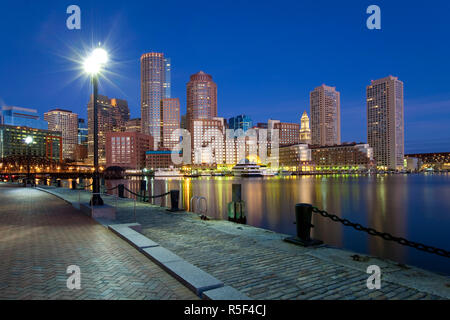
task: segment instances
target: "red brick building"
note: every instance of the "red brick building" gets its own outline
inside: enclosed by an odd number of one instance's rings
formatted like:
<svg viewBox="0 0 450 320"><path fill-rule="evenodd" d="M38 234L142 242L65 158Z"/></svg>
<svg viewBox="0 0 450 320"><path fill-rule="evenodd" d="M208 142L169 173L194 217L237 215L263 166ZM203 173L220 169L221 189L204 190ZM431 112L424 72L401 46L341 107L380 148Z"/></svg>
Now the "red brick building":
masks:
<svg viewBox="0 0 450 320"><path fill-rule="evenodd" d="M149 135L144 134L137 132L108 132L106 135L106 167L115 166L119 166L125 169L130 169L139 170L145 168L146 164L146 151L153 149L153 138Z"/></svg>

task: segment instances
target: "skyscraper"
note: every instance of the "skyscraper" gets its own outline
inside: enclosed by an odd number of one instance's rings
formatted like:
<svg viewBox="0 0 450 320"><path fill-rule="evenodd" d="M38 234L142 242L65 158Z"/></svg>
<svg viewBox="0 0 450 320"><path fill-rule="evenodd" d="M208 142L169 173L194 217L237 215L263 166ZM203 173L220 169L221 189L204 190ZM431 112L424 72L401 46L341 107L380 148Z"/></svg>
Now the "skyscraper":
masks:
<svg viewBox="0 0 450 320"><path fill-rule="evenodd" d="M338 145L341 143L340 124L340 93L333 87L322 85L314 89L310 94L310 106L311 126L312 144L321 146L332 145Z"/></svg>
<svg viewBox="0 0 450 320"><path fill-rule="evenodd" d="M152 52L141 55L141 127L142 133L149 134L154 138L154 147L156 148L161 142L161 100L164 98L170 98L170 74L171 66L170 59L164 57L163 53Z"/></svg>
<svg viewBox="0 0 450 320"><path fill-rule="evenodd" d="M403 168L404 154L404 117L403 82L392 76L390 76L376 80L372 80L370 85L367 88L367 132L369 145L373 148L374 156L378 166L396 170Z"/></svg>
<svg viewBox="0 0 450 320"><path fill-rule="evenodd" d="M212 80L212 76L201 71L190 76L190 80L187 84L187 123L190 127L191 122L196 119L211 119L217 116L217 84Z"/></svg>
<svg viewBox="0 0 450 320"><path fill-rule="evenodd" d="M162 120L161 124L161 129L162 147L168 149L172 149L175 145L179 143L179 139L176 138L172 139L172 135L173 131L180 128L180 104L178 98L165 98L161 100L161 116Z"/></svg>
<svg viewBox="0 0 450 320"><path fill-rule="evenodd" d="M98 95L98 135L99 163L103 165L106 161L105 147L106 133L109 132L122 131L126 123L129 119L129 111L127 101L119 99L110 99L108 96ZM94 130L93 119L93 96L91 95L88 105L88 157L90 162L93 162L93 134Z"/></svg>
<svg viewBox="0 0 450 320"><path fill-rule="evenodd" d="M48 122L48 130L53 131L57 131L62 133L62 151L64 159L75 159L75 154L76 146L78 142L78 115L71 111L60 109L55 109L48 112L44 113L44 120Z"/></svg>
<svg viewBox="0 0 450 320"><path fill-rule="evenodd" d="M300 123L301 123L300 132L300 143L310 144L311 142L311 138L310 121L306 111L304 111L303 115L302 115Z"/></svg>
<svg viewBox="0 0 450 320"><path fill-rule="evenodd" d="M245 115L238 115L238 116L230 118L228 122L229 129L233 129L236 130L241 129L245 132L250 128L252 128L253 124L252 120L249 116Z"/></svg>

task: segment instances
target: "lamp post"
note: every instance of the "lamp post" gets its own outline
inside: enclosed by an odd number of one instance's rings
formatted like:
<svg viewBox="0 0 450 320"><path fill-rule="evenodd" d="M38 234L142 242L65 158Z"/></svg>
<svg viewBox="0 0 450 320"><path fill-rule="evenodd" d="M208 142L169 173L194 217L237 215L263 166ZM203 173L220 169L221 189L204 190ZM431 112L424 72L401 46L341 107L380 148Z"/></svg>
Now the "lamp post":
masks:
<svg viewBox="0 0 450 320"><path fill-rule="evenodd" d="M93 86L93 113L94 130L93 134L94 150L94 165L93 188L93 192L92 197L90 203L91 206L99 206L103 205L103 201L100 195L99 167L98 162L98 105L97 101L98 93L98 76L104 66L108 60L108 56L106 51L101 48L96 48L91 54L84 62L84 68L87 73L90 74Z"/></svg>
<svg viewBox="0 0 450 320"><path fill-rule="evenodd" d="M28 182L30 179L30 146L33 142L33 138L32 136L28 136L25 138L25 142L27 146L27 176L26 180L25 187L27 186Z"/></svg>

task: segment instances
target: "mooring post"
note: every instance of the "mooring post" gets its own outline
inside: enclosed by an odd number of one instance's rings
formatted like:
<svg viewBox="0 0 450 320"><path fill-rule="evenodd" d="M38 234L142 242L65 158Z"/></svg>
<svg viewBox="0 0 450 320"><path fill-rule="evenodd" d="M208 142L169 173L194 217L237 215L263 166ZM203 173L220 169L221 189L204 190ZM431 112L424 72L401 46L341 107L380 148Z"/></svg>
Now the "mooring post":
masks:
<svg viewBox="0 0 450 320"><path fill-rule="evenodd" d="M147 181L145 180L141 180L140 183L140 193L142 200L142 202L145 202L146 193L147 185Z"/></svg>
<svg viewBox="0 0 450 320"><path fill-rule="evenodd" d="M171 208L168 210L173 212L180 211L179 204L179 195L180 191L178 190L170 190L170 192Z"/></svg>
<svg viewBox="0 0 450 320"><path fill-rule="evenodd" d="M124 184L119 184L118 187L118 197L121 198L125 198L124 195Z"/></svg>
<svg viewBox="0 0 450 320"><path fill-rule="evenodd" d="M73 190L77 189L77 184L76 180L72 180L72 184L71 182L72 186L72 189L75 189Z"/></svg>
<svg viewBox="0 0 450 320"><path fill-rule="evenodd" d="M311 239L310 234L312 226L313 227L312 223L312 218L313 208L311 204L302 203L296 204L295 209L296 223L296 229L297 237L291 237L284 239L285 241L307 247L308 246L313 246L322 244L323 242L319 240Z"/></svg>

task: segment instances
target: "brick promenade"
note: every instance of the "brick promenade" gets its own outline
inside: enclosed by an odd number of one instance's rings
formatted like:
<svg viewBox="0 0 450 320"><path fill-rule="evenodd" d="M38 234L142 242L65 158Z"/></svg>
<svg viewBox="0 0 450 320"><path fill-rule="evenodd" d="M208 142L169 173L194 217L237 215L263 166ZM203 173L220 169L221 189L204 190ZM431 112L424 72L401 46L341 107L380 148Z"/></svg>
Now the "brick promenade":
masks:
<svg viewBox="0 0 450 320"><path fill-rule="evenodd" d="M254 299L343 299L347 300L358 299L408 299L412 300L433 299L450 299L450 278L417 268L400 266L393 262L365 256L361 261L353 261L354 252L326 247L313 249L296 246L282 241L284 235L253 227L231 223L227 221L203 221L191 213L171 213L162 208L144 203L137 203L136 212L137 222L142 224L144 235L220 280ZM134 222L134 202L128 199L115 201L110 197L103 197L106 202L117 207L118 223ZM366 272L367 266L374 264L380 266L382 273L381 290L369 290L366 285L366 281L369 276ZM52 188L51 191L68 200L77 203L78 192L62 188ZM88 192L80 192L81 200L86 203L90 196Z"/></svg>
<svg viewBox="0 0 450 320"><path fill-rule="evenodd" d="M70 205L54 196L38 190L15 187L0 184L0 299L198 299L194 294L128 244L91 219L82 215ZM69 276L65 269L70 265L78 265L81 269L81 290L67 290L66 282Z"/></svg>

